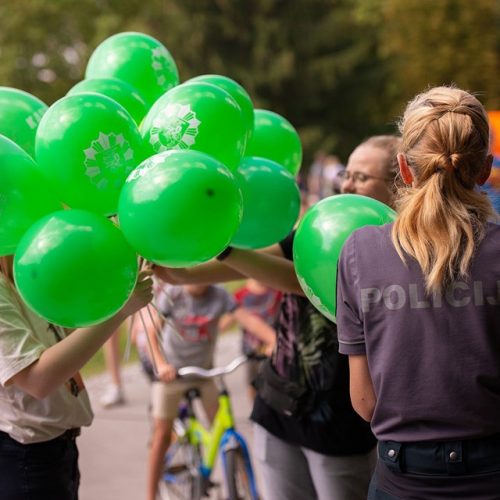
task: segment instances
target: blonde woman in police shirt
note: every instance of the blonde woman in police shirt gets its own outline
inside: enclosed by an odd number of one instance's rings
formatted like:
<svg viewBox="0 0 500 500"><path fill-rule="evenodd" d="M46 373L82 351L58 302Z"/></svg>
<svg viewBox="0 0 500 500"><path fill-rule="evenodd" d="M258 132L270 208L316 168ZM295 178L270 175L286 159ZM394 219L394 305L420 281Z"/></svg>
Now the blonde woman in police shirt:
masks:
<svg viewBox="0 0 500 500"><path fill-rule="evenodd" d="M476 188L487 180L493 158L488 154L489 130L486 113L479 101L469 93L455 88L437 87L417 96L408 106L400 125L403 141L398 160L402 178L409 188L400 196L398 220L392 225L362 228L354 233L345 244L339 263L337 313L340 352L348 354L351 374L351 398L355 409L371 426L379 442L379 460L370 490L369 499L448 499L492 500L500 497L500 226L491 220L495 215L488 199Z"/></svg>

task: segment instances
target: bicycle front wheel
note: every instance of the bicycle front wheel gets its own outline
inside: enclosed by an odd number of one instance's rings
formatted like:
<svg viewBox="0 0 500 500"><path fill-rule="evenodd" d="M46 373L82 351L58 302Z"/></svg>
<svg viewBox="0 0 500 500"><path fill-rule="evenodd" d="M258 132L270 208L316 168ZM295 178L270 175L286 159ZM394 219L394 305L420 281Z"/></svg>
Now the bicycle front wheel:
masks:
<svg viewBox="0 0 500 500"><path fill-rule="evenodd" d="M244 454L242 448L238 448L230 449L225 452L225 468L229 500L256 500L256 496L254 492L253 476L250 463Z"/></svg>
<svg viewBox="0 0 500 500"><path fill-rule="evenodd" d="M201 459L199 449L188 442L184 438L180 438L180 440L173 443L167 454L164 471L160 480L158 487L158 494L159 500L201 500L203 491L203 480L200 473L200 467Z"/></svg>

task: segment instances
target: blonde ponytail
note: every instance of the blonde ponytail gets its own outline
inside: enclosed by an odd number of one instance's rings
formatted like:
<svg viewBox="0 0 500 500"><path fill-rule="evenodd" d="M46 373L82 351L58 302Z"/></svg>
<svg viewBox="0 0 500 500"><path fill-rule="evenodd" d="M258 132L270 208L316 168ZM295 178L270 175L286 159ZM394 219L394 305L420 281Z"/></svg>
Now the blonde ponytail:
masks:
<svg viewBox="0 0 500 500"><path fill-rule="evenodd" d="M400 124L400 129L403 139L401 148L414 177L414 186L400 192L395 204L399 214L392 231L392 240L399 255L405 261L405 254L415 258L424 273L427 293L438 293L454 280L466 277L477 245L484 238L486 221L495 214L488 199L475 189L477 178L482 173L487 160L488 151L489 129L486 114L482 106L474 96L459 89L447 87L438 87L416 97L409 105Z"/></svg>

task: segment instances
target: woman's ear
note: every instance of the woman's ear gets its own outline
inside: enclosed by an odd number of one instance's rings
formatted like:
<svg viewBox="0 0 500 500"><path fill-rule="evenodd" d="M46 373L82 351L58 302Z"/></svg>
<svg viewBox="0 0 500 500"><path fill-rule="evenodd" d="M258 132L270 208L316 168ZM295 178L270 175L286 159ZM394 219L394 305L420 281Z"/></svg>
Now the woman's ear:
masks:
<svg viewBox="0 0 500 500"><path fill-rule="evenodd" d="M489 154L487 157L480 174L476 182L480 186L484 184L490 176L492 167L493 159L493 155Z"/></svg>
<svg viewBox="0 0 500 500"><path fill-rule="evenodd" d="M404 154L400 153L397 154L397 159L400 171L401 177L406 185L412 185L414 179L411 170L408 165L407 160Z"/></svg>

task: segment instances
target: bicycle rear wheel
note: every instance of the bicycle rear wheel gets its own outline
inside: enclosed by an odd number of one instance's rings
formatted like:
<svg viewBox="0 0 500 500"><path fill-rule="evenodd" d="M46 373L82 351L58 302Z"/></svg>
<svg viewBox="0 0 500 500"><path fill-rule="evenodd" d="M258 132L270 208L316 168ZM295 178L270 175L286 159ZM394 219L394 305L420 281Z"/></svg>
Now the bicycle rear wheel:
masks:
<svg viewBox="0 0 500 500"><path fill-rule="evenodd" d="M188 442L187 438L184 435L171 445L167 453L165 465L165 469L158 485L158 496L160 500L201 500L203 491L203 480L200 473L200 469L201 459L199 449Z"/></svg>
<svg viewBox="0 0 500 500"><path fill-rule="evenodd" d="M224 452L225 456L225 467L229 500L257 500L253 489L253 480L250 463L240 447L236 447L228 450Z"/></svg>

